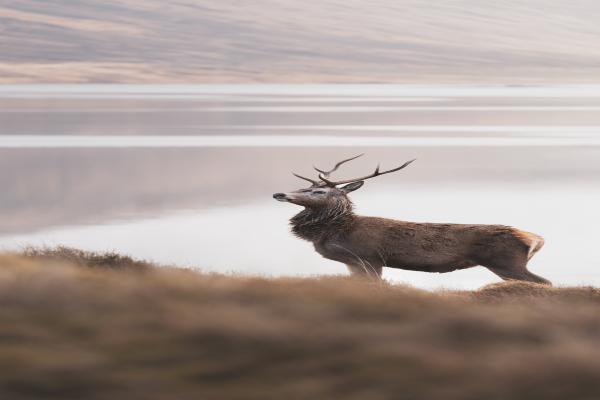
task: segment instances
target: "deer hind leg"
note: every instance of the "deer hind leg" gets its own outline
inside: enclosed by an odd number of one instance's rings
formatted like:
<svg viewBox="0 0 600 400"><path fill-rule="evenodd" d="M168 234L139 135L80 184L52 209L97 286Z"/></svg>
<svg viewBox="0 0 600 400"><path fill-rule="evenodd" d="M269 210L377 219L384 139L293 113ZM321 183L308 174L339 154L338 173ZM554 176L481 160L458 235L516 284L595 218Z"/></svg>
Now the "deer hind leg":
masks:
<svg viewBox="0 0 600 400"><path fill-rule="evenodd" d="M549 285L552 285L550 281L529 271L526 266L529 259L533 254L530 253L532 252L521 255L493 261L485 264L484 266L504 280L517 280Z"/></svg>
<svg viewBox="0 0 600 400"><path fill-rule="evenodd" d="M516 235L520 243L514 247L520 249L508 254L504 252L497 253L487 259L486 262L481 262L481 264L500 277L505 280L517 280L537 283L551 285L551 282L531 272L527 268L527 262L544 246L544 240L542 237L532 233L523 231L515 231Z"/></svg>
<svg viewBox="0 0 600 400"><path fill-rule="evenodd" d="M381 279L382 273L382 266L375 266L368 263L360 263L358 264L346 264L349 271L353 276L360 277L375 279Z"/></svg>
<svg viewBox="0 0 600 400"><path fill-rule="evenodd" d="M488 267L489 270L500 277L504 280L513 280L524 281L549 285L553 284L548 280L529 271L526 267L518 268L498 268Z"/></svg>

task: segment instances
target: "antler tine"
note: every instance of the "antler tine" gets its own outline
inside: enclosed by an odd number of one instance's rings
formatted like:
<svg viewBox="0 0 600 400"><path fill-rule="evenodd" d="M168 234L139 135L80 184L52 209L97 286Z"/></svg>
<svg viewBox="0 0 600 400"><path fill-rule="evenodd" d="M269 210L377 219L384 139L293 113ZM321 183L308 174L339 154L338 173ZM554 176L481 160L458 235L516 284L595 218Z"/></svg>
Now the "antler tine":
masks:
<svg viewBox="0 0 600 400"><path fill-rule="evenodd" d="M336 183L328 180L322 173L318 173L320 174L318 175L321 180L330 187L335 187L336 185Z"/></svg>
<svg viewBox="0 0 600 400"><path fill-rule="evenodd" d="M382 175L398 171L406 167L417 159L413 159L404 163L404 164L396 168L391 169L386 171L380 172L380 168L379 164L373 173L362 177L344 180L338 181L331 181L326 178L328 177L321 173L319 174L319 178L330 186L336 186L342 184L355 182L364 180L376 177Z"/></svg>
<svg viewBox="0 0 600 400"><path fill-rule="evenodd" d="M314 186L318 186L319 184L319 182L315 180L308 178L302 176L295 173L291 173L295 176L301 179L305 180L309 182Z"/></svg>
<svg viewBox="0 0 600 400"><path fill-rule="evenodd" d="M313 165L313 167L321 176L321 174L327 177L333 172L334 172L343 164L350 161L360 157L364 155L364 153L355 156L338 162L335 165L332 170L326 171L322 170Z"/></svg>

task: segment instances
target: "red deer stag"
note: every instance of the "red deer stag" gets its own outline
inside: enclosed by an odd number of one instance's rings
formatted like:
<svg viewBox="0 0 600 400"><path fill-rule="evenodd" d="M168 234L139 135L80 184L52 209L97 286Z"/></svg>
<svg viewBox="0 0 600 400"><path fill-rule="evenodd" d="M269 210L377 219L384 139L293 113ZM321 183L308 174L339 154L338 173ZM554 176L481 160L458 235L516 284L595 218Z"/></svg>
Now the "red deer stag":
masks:
<svg viewBox="0 0 600 400"><path fill-rule="evenodd" d="M383 267L441 273L478 266L484 266L504 280L519 280L547 284L552 284L547 280L527 270L527 263L544 244L543 237L508 226L496 225L418 223L355 215L353 205L347 194L362 187L365 180L401 170L414 161L409 161L396 168L381 172L378 166L373 173L362 177L334 181L330 177L341 165L363 154L338 162L329 172L317 168L319 181L294 174L295 176L311 183L311 187L287 193L277 193L273 195L276 200L293 203L305 208L290 220L293 233L298 237L312 242L316 251L326 258L344 263L354 275L381 277Z"/></svg>

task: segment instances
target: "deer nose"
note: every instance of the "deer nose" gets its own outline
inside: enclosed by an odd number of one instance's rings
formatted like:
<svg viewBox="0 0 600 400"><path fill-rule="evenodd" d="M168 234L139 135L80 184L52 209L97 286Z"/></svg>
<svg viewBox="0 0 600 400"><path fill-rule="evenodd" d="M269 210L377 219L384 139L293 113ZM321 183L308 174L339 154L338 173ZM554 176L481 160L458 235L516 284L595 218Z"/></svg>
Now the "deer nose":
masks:
<svg viewBox="0 0 600 400"><path fill-rule="evenodd" d="M274 195L273 193L273 198L276 199L282 199L286 197L287 196L283 193L275 193Z"/></svg>

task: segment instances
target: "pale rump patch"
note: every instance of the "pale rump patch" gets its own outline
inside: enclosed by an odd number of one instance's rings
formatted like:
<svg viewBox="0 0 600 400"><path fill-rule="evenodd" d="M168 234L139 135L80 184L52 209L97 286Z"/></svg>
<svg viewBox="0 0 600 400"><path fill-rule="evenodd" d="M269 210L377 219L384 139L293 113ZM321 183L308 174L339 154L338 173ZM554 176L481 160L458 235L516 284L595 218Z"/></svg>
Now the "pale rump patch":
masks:
<svg viewBox="0 0 600 400"><path fill-rule="evenodd" d="M528 260L538 251L542 248L544 244L544 240L542 237L532 233L519 230L515 232L518 237L522 239L529 248L528 255Z"/></svg>
<svg viewBox="0 0 600 400"><path fill-rule="evenodd" d="M530 245L530 248L528 254L528 259L531 258L531 257L536 250L539 242L540 242L539 240L535 239L534 239Z"/></svg>

